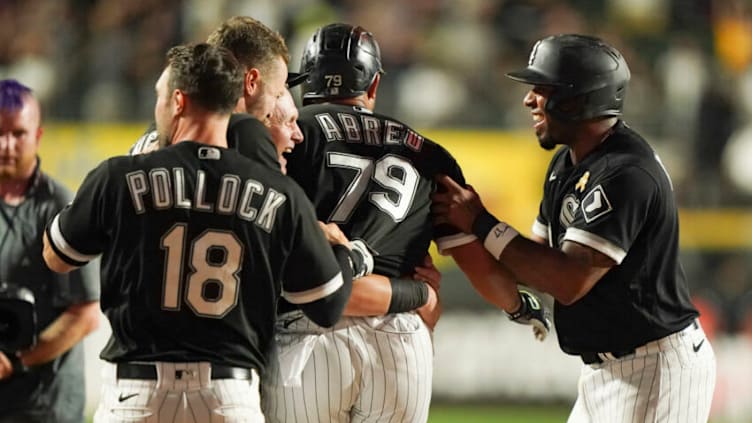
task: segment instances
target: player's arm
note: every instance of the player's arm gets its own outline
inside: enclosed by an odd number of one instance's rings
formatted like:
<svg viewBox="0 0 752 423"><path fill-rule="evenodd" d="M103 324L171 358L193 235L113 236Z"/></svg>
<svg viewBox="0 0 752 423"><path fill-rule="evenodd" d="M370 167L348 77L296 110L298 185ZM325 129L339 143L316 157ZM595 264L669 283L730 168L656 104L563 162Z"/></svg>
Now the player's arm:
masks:
<svg viewBox="0 0 752 423"><path fill-rule="evenodd" d="M315 213L311 204L300 189L296 195L289 198L299 200L292 222L288 225L294 229L292 248L283 277L282 296L289 302L298 306L308 318L320 326L331 327L339 320L350 296L354 271L352 265L352 251L347 246L340 244L330 246L315 217Z"/></svg>
<svg viewBox="0 0 752 423"><path fill-rule="evenodd" d="M58 273L67 273L77 268L78 266L73 265L63 260L53 248L48 236L47 231L44 232L43 239L43 258L49 269Z"/></svg>
<svg viewBox="0 0 752 423"><path fill-rule="evenodd" d="M420 312L427 313L435 308L438 302L438 294L441 278L441 272L434 266L430 256L427 256L423 266L416 267L414 274L391 278L383 275L372 274L353 280L353 291L345 309L345 315L352 316L379 316L389 314L416 310Z"/></svg>
<svg viewBox="0 0 752 423"><path fill-rule="evenodd" d="M513 322L532 326L535 337L541 341L545 339L551 328L551 321L550 312L542 302L537 294L527 289L518 287L518 282L513 273L489 254L480 242L476 240L469 243L453 247L447 251L453 258L475 289L486 301L503 310Z"/></svg>
<svg viewBox="0 0 752 423"><path fill-rule="evenodd" d="M614 260L600 252L579 243L565 240L560 250L545 246L519 235L510 241L508 247L504 249L500 260L516 274L521 276L527 284L550 294L559 302L566 305L572 304L587 294L600 279L616 264Z"/></svg>
<svg viewBox="0 0 752 423"><path fill-rule="evenodd" d="M421 312L428 314L429 310L435 309L438 302L438 287L441 277L440 272L434 267L429 255L423 266L416 267L416 273L411 277L390 278L385 276L370 274L373 267L373 258L367 245L361 240L350 241L336 223L326 223L319 221L319 225L329 243L333 245L348 245L352 251L349 263L340 262L341 268L352 267L359 269L363 267L358 263L366 261L366 271L354 270L355 278L353 282L352 292L343 314L350 316L380 316L391 313L397 313L422 309ZM436 315L428 320L438 320Z"/></svg>
<svg viewBox="0 0 752 423"><path fill-rule="evenodd" d="M484 248L488 251L518 278L527 285L550 294L562 304L571 304L586 294L615 263L613 259L589 247L570 241L565 241L561 250L552 248L524 237L511 227L499 221L487 212L478 195L473 190L462 187L447 177L440 177L439 181L447 188L447 192L434 194L434 211L439 222L449 222L461 229L477 235L483 242Z"/></svg>
<svg viewBox="0 0 752 423"><path fill-rule="evenodd" d="M43 258L48 267L52 270L59 273L66 273L76 268L81 267L97 257L102 251L107 239L106 231L102 229L102 221L106 216L101 201L107 191L106 187L108 163L104 162L86 176L72 202L62 209L51 221L46 227L43 237Z"/></svg>
<svg viewBox="0 0 752 423"><path fill-rule="evenodd" d="M346 304L350 296L352 288L352 271L345 270L340 272L332 279L325 284L325 291L327 294L323 297L314 301L298 303L298 305L305 315L316 324L323 327L331 327L339 320L343 313ZM350 254L349 250L346 246L340 245L332 249L337 262L347 260ZM285 297L288 301L293 302L289 295Z"/></svg>

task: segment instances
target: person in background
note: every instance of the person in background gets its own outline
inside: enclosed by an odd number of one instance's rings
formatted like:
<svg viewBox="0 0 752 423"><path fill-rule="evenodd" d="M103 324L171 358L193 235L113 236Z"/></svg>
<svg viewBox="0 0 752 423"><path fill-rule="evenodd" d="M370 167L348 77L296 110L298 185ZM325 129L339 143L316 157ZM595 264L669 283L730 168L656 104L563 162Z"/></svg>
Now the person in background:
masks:
<svg viewBox="0 0 752 423"><path fill-rule="evenodd" d="M22 299L29 305L30 315L15 316L14 320L30 324L36 319L36 325L30 328L33 332L33 345L23 345L23 349L0 350L0 423L81 423L84 419L85 391L83 338L98 327L100 315L99 304L99 282L95 263L65 275L56 274L47 267L42 258L42 240L45 226L72 198L71 192L42 171L37 153L42 138L41 113L40 106L31 89L12 79L0 80L0 284L4 284L4 292L27 292L26 297L3 295L0 301L0 320L6 316L8 301L18 301ZM13 331L4 326L7 320L0 323L0 345L9 342Z"/></svg>

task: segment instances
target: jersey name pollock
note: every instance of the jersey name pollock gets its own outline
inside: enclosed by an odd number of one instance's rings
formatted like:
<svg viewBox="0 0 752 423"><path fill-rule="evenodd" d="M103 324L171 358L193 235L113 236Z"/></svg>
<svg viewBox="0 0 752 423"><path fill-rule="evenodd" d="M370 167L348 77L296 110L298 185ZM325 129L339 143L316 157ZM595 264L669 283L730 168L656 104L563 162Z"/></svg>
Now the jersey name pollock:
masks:
<svg viewBox="0 0 752 423"><path fill-rule="evenodd" d="M196 182L194 192L190 193L186 192L185 169L181 167L176 167L169 170L165 168L152 168L148 173L143 170L138 170L124 175L129 189L131 200L136 214L144 214L149 203L155 210L166 210L171 208L190 209L195 211L225 215L236 215L241 219L255 223L267 232L271 231L279 209L286 201L286 196L271 188L266 189L262 183L253 179L242 180L237 174L222 174L216 199L207 199L206 174L203 170L196 170ZM255 196L265 196L260 209L252 206L252 201ZM145 201L144 197L151 192L151 202Z"/></svg>

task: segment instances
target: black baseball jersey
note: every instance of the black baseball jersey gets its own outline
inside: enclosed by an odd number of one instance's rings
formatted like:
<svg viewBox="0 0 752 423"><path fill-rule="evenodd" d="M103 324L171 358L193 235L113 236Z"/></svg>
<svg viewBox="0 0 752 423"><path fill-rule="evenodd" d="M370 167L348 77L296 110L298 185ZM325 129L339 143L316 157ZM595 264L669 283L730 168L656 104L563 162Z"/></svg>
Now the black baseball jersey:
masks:
<svg viewBox="0 0 752 423"><path fill-rule="evenodd" d="M257 119L249 114L238 113L231 115L228 127L227 134L228 147L239 151L242 155L276 170L281 170L271 135L266 127ZM150 152L158 149L158 139L155 123L152 123L141 137L129 148L128 155L134 155Z"/></svg>
<svg viewBox="0 0 752 423"><path fill-rule="evenodd" d="M48 231L54 248L63 259L76 266L102 252L102 308L112 324L113 335L100 356L111 362L133 361L208 362L263 370L264 355L271 344L277 300L281 294L290 302L300 304L318 300L336 291L343 283L338 264L316 221L312 207L299 186L279 172L258 165L234 151L187 141L147 154L108 159L87 175L74 201L54 219Z"/></svg>
<svg viewBox="0 0 752 423"><path fill-rule="evenodd" d="M66 274L57 274L48 269L42 257L42 237L45 226L72 198L72 192L40 171L37 166L23 202L17 205L10 205L0 200L0 281L26 287L34 293L37 318L37 333L42 331L65 311L70 305L99 300L99 282L96 276L96 268L93 264ZM0 382L0 419L14 417L15 421L62 422L80 422L83 418L85 398L83 344L79 343L70 350L52 361L32 368L27 372L13 374L11 378Z"/></svg>
<svg viewBox="0 0 752 423"><path fill-rule="evenodd" d="M333 104L321 104L302 107L298 122L304 136L304 142L297 146L289 156L287 166L288 174L300 184L315 206L318 218L323 221L337 223L350 239L362 239L374 252L374 273L390 276L411 274L415 266L422 263L433 238L441 250L472 241L475 237L461 232L450 226L433 227L430 211L432 193L436 187L433 176L443 172L464 185L464 178L456 161L443 147L424 137L400 121L357 107Z"/></svg>
<svg viewBox="0 0 752 423"><path fill-rule="evenodd" d="M612 258L617 264L582 298L570 306L555 303L555 323L562 351L570 353L626 351L684 328L699 314L691 303L684 272L678 260L678 215L670 178L655 152L641 136L620 121L604 141L580 163L573 165L567 147L560 149L554 156L547 172L539 214L533 227L534 233L547 239L550 245L559 249L565 240L586 245Z"/></svg>

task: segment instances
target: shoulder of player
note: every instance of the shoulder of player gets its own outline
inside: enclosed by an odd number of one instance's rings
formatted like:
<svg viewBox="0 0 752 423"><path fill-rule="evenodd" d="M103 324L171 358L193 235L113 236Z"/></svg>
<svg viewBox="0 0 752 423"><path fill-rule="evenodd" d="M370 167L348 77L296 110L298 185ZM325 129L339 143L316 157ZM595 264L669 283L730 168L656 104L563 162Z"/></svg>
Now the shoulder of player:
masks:
<svg viewBox="0 0 752 423"><path fill-rule="evenodd" d="M265 131L268 132L268 131L262 122L255 117L249 114L245 113L233 113L230 118L228 125L228 129L233 128L239 125L243 125L249 128L256 128L261 132Z"/></svg>
<svg viewBox="0 0 752 423"><path fill-rule="evenodd" d="M228 146L232 148L236 148L239 141L251 139L267 139L271 141L271 136L267 127L259 120L255 117L245 113L236 113L231 115L228 127L227 134Z"/></svg>

